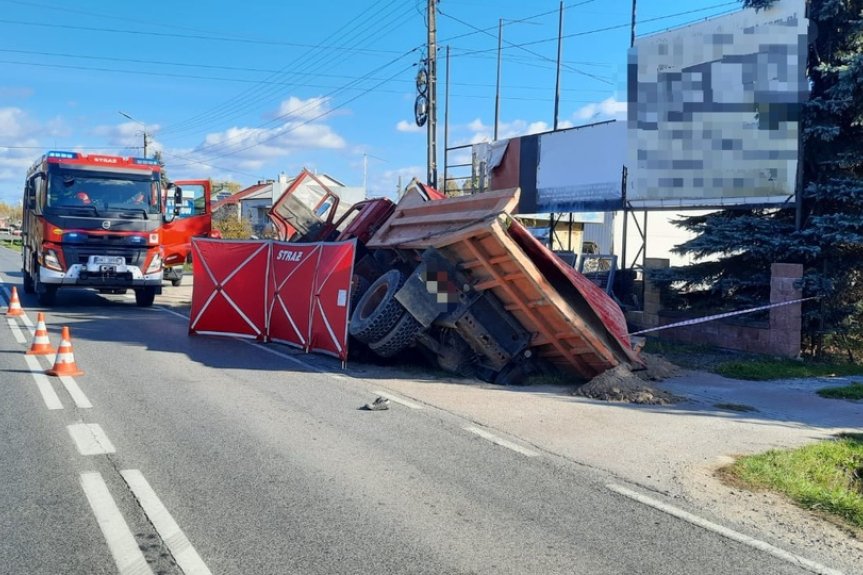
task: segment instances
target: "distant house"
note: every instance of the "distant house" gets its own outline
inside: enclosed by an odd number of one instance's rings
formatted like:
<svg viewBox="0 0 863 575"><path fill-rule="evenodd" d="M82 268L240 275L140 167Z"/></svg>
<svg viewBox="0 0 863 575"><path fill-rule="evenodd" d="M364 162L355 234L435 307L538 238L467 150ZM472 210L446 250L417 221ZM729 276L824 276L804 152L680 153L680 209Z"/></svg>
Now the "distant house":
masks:
<svg viewBox="0 0 863 575"><path fill-rule="evenodd" d="M221 210L226 210L235 214L238 219L246 218L250 221L254 235L260 237L270 234L273 229L268 213L275 200L279 198L296 178L289 178L283 173L275 180L261 180L257 183L230 196L212 203L212 211L216 213ZM339 181L327 175L318 175L317 178L336 193L340 190L353 191L353 188L347 188Z"/></svg>

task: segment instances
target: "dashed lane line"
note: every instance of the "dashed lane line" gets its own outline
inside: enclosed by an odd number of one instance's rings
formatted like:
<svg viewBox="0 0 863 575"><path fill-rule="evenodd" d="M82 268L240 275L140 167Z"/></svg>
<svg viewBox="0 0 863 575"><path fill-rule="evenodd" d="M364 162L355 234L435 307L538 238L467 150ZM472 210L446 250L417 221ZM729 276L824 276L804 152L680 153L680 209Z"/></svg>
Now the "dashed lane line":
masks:
<svg viewBox="0 0 863 575"><path fill-rule="evenodd" d="M465 430L475 434L495 444L517 452L528 457L534 457L539 456L539 453L526 448L497 436L483 429L473 426L464 427Z"/></svg>
<svg viewBox="0 0 863 575"><path fill-rule="evenodd" d="M782 560L820 575L843 575L841 571L830 568L795 554L783 550L770 544L735 531L650 497L646 496L622 486L611 484L605 486L613 492L636 501L732 540L765 552Z"/></svg>
<svg viewBox="0 0 863 575"><path fill-rule="evenodd" d="M59 379L78 408L85 409L89 409L93 407L92 404L84 393L80 388L74 378L67 376L60 376Z"/></svg>
<svg viewBox="0 0 863 575"><path fill-rule="evenodd" d="M90 424L80 423L67 426L68 433L74 441L79 452L84 456L115 453L116 450L99 424Z"/></svg>
<svg viewBox="0 0 863 575"><path fill-rule="evenodd" d="M50 410L59 410L63 409L63 405L53 388L37 358L31 355L24 355L25 359L31 372L33 378L46 406Z"/></svg>
<svg viewBox="0 0 863 575"><path fill-rule="evenodd" d="M184 533L157 496L155 492L139 470L121 470L123 477L154 527L172 554L175 560L185 575L211 575L211 572Z"/></svg>
<svg viewBox="0 0 863 575"><path fill-rule="evenodd" d="M120 575L144 575L153 573L120 511L112 497L100 473L96 472L81 473L80 480L81 484L111 553Z"/></svg>
<svg viewBox="0 0 863 575"><path fill-rule="evenodd" d="M399 397L386 392L376 390L371 393L381 396L411 409L418 410L422 410L423 406L408 400Z"/></svg>

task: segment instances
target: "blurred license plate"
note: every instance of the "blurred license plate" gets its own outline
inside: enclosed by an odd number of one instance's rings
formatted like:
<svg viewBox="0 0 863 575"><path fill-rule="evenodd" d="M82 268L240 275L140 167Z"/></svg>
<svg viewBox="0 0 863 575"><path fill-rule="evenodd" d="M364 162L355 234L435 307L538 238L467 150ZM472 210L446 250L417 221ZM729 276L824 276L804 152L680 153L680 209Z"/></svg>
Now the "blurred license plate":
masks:
<svg viewBox="0 0 863 575"><path fill-rule="evenodd" d="M121 266L125 264L125 260L123 257L113 256L91 256L90 263L98 265L102 265Z"/></svg>

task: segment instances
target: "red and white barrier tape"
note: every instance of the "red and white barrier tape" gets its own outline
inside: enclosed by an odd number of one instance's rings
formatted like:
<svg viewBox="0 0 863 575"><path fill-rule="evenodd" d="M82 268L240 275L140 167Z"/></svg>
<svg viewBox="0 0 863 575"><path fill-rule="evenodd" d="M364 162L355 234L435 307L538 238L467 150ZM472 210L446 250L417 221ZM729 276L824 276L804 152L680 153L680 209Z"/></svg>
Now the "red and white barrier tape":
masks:
<svg viewBox="0 0 863 575"><path fill-rule="evenodd" d="M635 332L628 334L629 336L633 336L678 327L687 326L744 314L800 303L811 300L819 299L819 295L805 298L769 304L753 308L708 316L677 322Z"/></svg>

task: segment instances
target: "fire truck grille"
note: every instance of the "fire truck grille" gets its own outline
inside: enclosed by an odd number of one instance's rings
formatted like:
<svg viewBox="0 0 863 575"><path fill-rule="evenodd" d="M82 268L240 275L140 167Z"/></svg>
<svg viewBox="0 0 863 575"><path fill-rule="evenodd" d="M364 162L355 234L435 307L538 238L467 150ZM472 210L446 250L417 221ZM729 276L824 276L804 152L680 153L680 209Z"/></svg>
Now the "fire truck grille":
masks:
<svg viewBox="0 0 863 575"><path fill-rule="evenodd" d="M64 251L67 263L71 265L75 263L84 264L88 262L90 256L96 255L103 256L120 256L124 258L127 265L142 267L146 257L146 248L126 247L105 245L101 246L64 246Z"/></svg>

